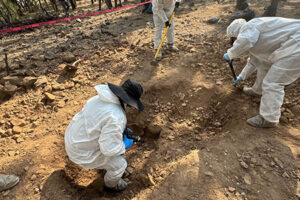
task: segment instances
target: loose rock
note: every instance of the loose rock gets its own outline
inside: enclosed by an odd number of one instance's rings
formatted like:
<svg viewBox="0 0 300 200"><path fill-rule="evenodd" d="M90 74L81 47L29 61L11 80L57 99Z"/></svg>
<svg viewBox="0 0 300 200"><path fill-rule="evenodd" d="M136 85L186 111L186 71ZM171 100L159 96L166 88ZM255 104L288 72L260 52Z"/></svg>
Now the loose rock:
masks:
<svg viewBox="0 0 300 200"><path fill-rule="evenodd" d="M74 55L70 52L67 52L62 55L62 60L65 62L70 63L75 61L76 59Z"/></svg>
<svg viewBox="0 0 300 200"><path fill-rule="evenodd" d="M247 173L246 173L243 179L244 179L245 183L249 185L251 184L251 176Z"/></svg>
<svg viewBox="0 0 300 200"><path fill-rule="evenodd" d="M55 95L51 94L47 92L45 93L45 97L51 101L54 101L56 99Z"/></svg>
<svg viewBox="0 0 300 200"><path fill-rule="evenodd" d="M228 189L230 193L231 191L231 193L235 192L236 189L234 187L230 187Z"/></svg>
<svg viewBox="0 0 300 200"><path fill-rule="evenodd" d="M37 80L37 78L35 77L28 76L30 77L25 77L23 80L23 81L22 85L26 87L27 88L28 88L32 87Z"/></svg>
<svg viewBox="0 0 300 200"><path fill-rule="evenodd" d="M241 161L240 164L243 168L248 169L249 166L243 161Z"/></svg>
<svg viewBox="0 0 300 200"><path fill-rule="evenodd" d="M47 77L45 76L42 76L38 77L35 83L34 82L35 87L38 87L46 85L48 82Z"/></svg>

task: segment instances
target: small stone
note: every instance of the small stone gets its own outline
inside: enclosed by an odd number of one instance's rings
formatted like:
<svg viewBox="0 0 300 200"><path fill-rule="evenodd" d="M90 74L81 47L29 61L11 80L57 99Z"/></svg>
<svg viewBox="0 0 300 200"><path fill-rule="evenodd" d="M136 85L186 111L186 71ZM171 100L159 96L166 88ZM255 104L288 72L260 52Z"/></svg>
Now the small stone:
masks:
<svg viewBox="0 0 300 200"><path fill-rule="evenodd" d="M243 168L247 169L249 166L243 161L241 161L240 164Z"/></svg>
<svg viewBox="0 0 300 200"><path fill-rule="evenodd" d="M5 133L5 131L4 130L0 128L0 137L4 135Z"/></svg>
<svg viewBox="0 0 300 200"><path fill-rule="evenodd" d="M148 178L151 185L154 186L155 184L155 183L152 176L149 174L148 173Z"/></svg>
<svg viewBox="0 0 300 200"><path fill-rule="evenodd" d="M6 95L11 96L17 91L18 87L14 85L13 86L10 82L6 81L4 86L0 91L2 90L5 94Z"/></svg>
<svg viewBox="0 0 300 200"><path fill-rule="evenodd" d="M172 141L176 138L175 137L171 135L167 137L169 138L168 139Z"/></svg>
<svg viewBox="0 0 300 200"><path fill-rule="evenodd" d="M47 92L45 93L45 97L51 101L54 101L56 97L54 97L56 96Z"/></svg>
<svg viewBox="0 0 300 200"><path fill-rule="evenodd" d="M3 84L8 81L10 84L19 86L22 85L22 79L17 76L5 76L7 77L3 77L0 82Z"/></svg>
<svg viewBox="0 0 300 200"><path fill-rule="evenodd" d="M250 161L252 164L256 164L257 162L258 161L254 158L251 158Z"/></svg>
<svg viewBox="0 0 300 200"><path fill-rule="evenodd" d="M247 173L246 173L243 179L244 179L245 183L249 185L251 184L251 176Z"/></svg>
<svg viewBox="0 0 300 200"><path fill-rule="evenodd" d="M52 89L51 85L46 85L44 89L43 90L44 92L48 92L48 93L52 91Z"/></svg>
<svg viewBox="0 0 300 200"><path fill-rule="evenodd" d="M65 105L65 101L64 100L60 100L57 104L57 105L59 108L63 108Z"/></svg>
<svg viewBox="0 0 300 200"><path fill-rule="evenodd" d="M281 168L285 167L284 166L282 162L283 161L281 161L277 158L275 156L274 160L277 165Z"/></svg>
<svg viewBox="0 0 300 200"><path fill-rule="evenodd" d="M76 19L77 22L81 23L83 21L80 19Z"/></svg>
<svg viewBox="0 0 300 200"><path fill-rule="evenodd" d="M16 152L15 154L15 151L10 151L9 150L8 155L11 157L15 156Z"/></svg>
<svg viewBox="0 0 300 200"><path fill-rule="evenodd" d="M285 172L281 175L283 176L281 177L288 178L290 177L287 172Z"/></svg>
<svg viewBox="0 0 300 200"><path fill-rule="evenodd" d="M234 187L230 187L228 189L230 193L231 191L231 193L235 192L236 189Z"/></svg>
<svg viewBox="0 0 300 200"><path fill-rule="evenodd" d="M221 127L223 125L219 122L216 122L213 124L217 127Z"/></svg>
<svg viewBox="0 0 300 200"><path fill-rule="evenodd" d="M17 140L17 143L21 143L25 141L24 140L23 138L17 138L16 142Z"/></svg>
<svg viewBox="0 0 300 200"><path fill-rule="evenodd" d="M133 174L134 170L134 168L130 166L128 168L127 166L127 171L129 174Z"/></svg>
<svg viewBox="0 0 300 200"><path fill-rule="evenodd" d="M76 59L74 55L70 52L67 52L62 55L62 60L67 63L70 63L75 61Z"/></svg>
<svg viewBox="0 0 300 200"><path fill-rule="evenodd" d="M22 85L26 87L27 88L32 87L37 80L37 79L38 78L34 77L28 76L30 77L25 77L23 80L23 81Z"/></svg>
<svg viewBox="0 0 300 200"><path fill-rule="evenodd" d="M19 118L15 119L14 119L10 121L13 126L18 126L22 127L26 125L26 122L22 119L17 119Z"/></svg>
<svg viewBox="0 0 300 200"><path fill-rule="evenodd" d="M19 126L14 126L12 130L14 134L20 134L22 132L22 128Z"/></svg>
<svg viewBox="0 0 300 200"><path fill-rule="evenodd" d="M45 76L42 76L38 77L35 83L34 82L35 87L39 87L47 84L48 82L47 77Z"/></svg>
<svg viewBox="0 0 300 200"><path fill-rule="evenodd" d="M36 128L38 125L38 123L36 121L32 123L32 128Z"/></svg>
<svg viewBox="0 0 300 200"><path fill-rule="evenodd" d="M273 167L276 165L275 162L271 161L270 165Z"/></svg>
<svg viewBox="0 0 300 200"><path fill-rule="evenodd" d="M224 83L222 81L218 81L217 80L216 85L222 85Z"/></svg>
<svg viewBox="0 0 300 200"><path fill-rule="evenodd" d="M187 106L186 103L182 103L182 107L186 107Z"/></svg>
<svg viewBox="0 0 300 200"><path fill-rule="evenodd" d="M36 180L36 178L37 178L35 174L33 174L30 179L32 181Z"/></svg>
<svg viewBox="0 0 300 200"><path fill-rule="evenodd" d="M39 193L39 188L38 187L34 189L34 193L37 193L35 194Z"/></svg>
<svg viewBox="0 0 300 200"><path fill-rule="evenodd" d="M205 171L204 173L206 176L213 177L215 175L213 173L209 171Z"/></svg>
<svg viewBox="0 0 300 200"><path fill-rule="evenodd" d="M64 88L64 86L56 82L52 84L52 89L55 90L63 90Z"/></svg>

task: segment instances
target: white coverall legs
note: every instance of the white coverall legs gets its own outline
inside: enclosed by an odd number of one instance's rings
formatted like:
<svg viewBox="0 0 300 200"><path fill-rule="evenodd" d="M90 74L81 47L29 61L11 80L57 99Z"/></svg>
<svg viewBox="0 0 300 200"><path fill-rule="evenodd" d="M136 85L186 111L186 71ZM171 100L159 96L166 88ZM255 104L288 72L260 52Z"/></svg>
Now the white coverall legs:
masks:
<svg viewBox="0 0 300 200"><path fill-rule="evenodd" d="M105 169L106 171L106 173L104 177L104 181L106 186L112 188L116 186L121 179L124 173L127 166L127 164L126 159L122 156L118 156L114 157L108 158L110 160L102 167L97 168L100 169Z"/></svg>
<svg viewBox="0 0 300 200"><path fill-rule="evenodd" d="M252 85L252 90L257 94L261 95L262 93L262 86L263 80L265 77L271 65L271 64L264 62L261 61L255 57L251 55L250 55L247 61L247 64L242 71L239 76L242 77L243 80L246 80L253 72L257 71L257 75L256 80L253 86Z"/></svg>
<svg viewBox="0 0 300 200"><path fill-rule="evenodd" d="M162 38L162 33L165 27L165 22L162 21L158 15L154 14L153 13L153 18L155 27L154 40L154 49L158 49L159 46ZM174 44L175 39L174 30L175 25L174 22L174 17L171 23L171 26L170 26L166 36L168 45L169 44ZM169 19L171 15L172 15L173 9L169 10L165 10L166 15Z"/></svg>
<svg viewBox="0 0 300 200"><path fill-rule="evenodd" d="M262 89L263 90L262 95L260 106L260 115L267 121L276 123L280 121L279 120L281 114L280 109L283 103L284 97L284 86L288 85L297 80L300 76L300 53L299 53L283 58L275 62L271 67L263 80Z"/></svg>

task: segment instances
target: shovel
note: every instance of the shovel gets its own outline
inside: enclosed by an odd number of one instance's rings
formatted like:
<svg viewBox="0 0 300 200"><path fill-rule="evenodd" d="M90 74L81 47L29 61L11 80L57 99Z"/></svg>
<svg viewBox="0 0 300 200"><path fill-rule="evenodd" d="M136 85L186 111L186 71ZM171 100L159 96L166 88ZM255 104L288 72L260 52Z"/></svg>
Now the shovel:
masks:
<svg viewBox="0 0 300 200"><path fill-rule="evenodd" d="M156 66L158 65L158 62L157 57L162 45L167 33L169 29L169 27L168 25L165 29L164 33L159 46L156 52L155 56L151 62L151 65ZM175 13L175 8L172 14L169 19L169 24L171 24L173 17Z"/></svg>
<svg viewBox="0 0 300 200"><path fill-rule="evenodd" d="M237 77L235 71L233 67L233 63L232 65L233 60L229 61L227 61L230 67L233 77L234 80L237 80ZM233 85L236 86L236 84Z"/></svg>

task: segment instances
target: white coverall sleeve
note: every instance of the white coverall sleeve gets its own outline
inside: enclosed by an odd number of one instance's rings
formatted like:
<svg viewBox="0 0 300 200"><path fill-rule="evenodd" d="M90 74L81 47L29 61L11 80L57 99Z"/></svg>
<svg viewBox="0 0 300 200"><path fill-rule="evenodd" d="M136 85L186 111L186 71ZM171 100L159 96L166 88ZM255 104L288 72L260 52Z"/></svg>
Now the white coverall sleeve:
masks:
<svg viewBox="0 0 300 200"><path fill-rule="evenodd" d="M236 40L233 45L227 52L231 60L236 58L253 47L259 38L260 32L253 24L245 24L247 25L243 26Z"/></svg>
<svg viewBox="0 0 300 200"><path fill-rule="evenodd" d="M162 0L153 0L152 2L153 8L152 6L153 12L155 15L156 13L158 17L164 22L168 21L169 20L164 10L164 6L162 2L158 2Z"/></svg>
<svg viewBox="0 0 300 200"><path fill-rule="evenodd" d="M239 76L244 80L245 80L252 74L256 71L256 67L258 67L254 65L253 60L254 58L250 56L247 60L247 64L246 65L243 69Z"/></svg>
<svg viewBox="0 0 300 200"><path fill-rule="evenodd" d="M112 118L107 121L107 122L102 129L101 132L98 142L99 142L100 149L101 153L105 156L117 156L125 153L125 146L123 140L123 132L126 126L121 124L117 119Z"/></svg>

